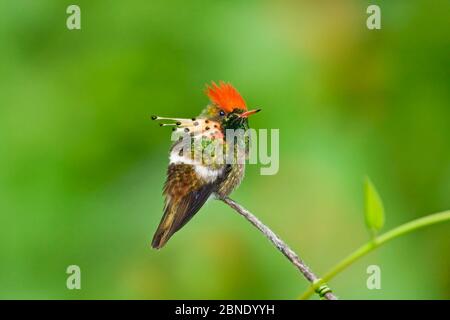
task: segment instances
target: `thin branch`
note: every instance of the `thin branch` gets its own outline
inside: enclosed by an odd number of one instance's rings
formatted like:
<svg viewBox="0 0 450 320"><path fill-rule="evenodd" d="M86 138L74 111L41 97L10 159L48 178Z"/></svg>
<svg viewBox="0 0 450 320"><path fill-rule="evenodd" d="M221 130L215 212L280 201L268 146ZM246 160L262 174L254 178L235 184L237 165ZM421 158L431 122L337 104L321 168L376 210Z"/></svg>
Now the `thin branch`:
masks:
<svg viewBox="0 0 450 320"><path fill-rule="evenodd" d="M302 274L312 285L316 284L320 281L321 285L325 285L324 284L286 243L282 240L268 227L264 224L254 215L239 204L233 200L229 198L220 199L236 211L246 219L260 231L274 244L277 249L283 253L286 257ZM337 300L337 298L326 285L321 287L323 293L318 292L324 299L329 300Z"/></svg>

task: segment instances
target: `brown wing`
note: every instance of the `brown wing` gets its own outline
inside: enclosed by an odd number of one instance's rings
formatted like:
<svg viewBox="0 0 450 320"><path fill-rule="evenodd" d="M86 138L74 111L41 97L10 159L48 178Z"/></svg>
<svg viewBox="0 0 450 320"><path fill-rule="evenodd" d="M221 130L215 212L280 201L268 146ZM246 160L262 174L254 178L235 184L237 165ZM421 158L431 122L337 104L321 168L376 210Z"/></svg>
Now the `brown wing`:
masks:
<svg viewBox="0 0 450 320"><path fill-rule="evenodd" d="M210 196L214 189L214 183L206 183L198 178L192 165L178 163L180 164L170 164L168 170L168 174L164 190L166 198L164 214L152 241L152 247L158 249L165 245L165 244L175 232L182 228L199 210Z"/></svg>

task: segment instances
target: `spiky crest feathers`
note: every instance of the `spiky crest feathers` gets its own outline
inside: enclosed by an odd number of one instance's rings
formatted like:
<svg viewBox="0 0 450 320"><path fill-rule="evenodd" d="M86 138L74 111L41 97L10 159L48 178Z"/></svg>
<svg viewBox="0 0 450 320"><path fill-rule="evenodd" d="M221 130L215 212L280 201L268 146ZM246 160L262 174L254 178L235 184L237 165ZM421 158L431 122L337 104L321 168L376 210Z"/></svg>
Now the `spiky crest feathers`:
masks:
<svg viewBox="0 0 450 320"><path fill-rule="evenodd" d="M230 83L226 83L220 80L218 85L214 82L206 86L206 93L212 103L216 105L226 113L231 112L235 109L247 110L246 102L239 93Z"/></svg>

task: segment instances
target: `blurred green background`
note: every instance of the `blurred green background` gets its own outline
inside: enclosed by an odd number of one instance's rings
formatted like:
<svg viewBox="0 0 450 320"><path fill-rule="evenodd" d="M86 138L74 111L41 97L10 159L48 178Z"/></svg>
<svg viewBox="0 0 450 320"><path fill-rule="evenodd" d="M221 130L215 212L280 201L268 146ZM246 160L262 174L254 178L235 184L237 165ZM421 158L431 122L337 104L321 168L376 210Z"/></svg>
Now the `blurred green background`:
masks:
<svg viewBox="0 0 450 320"><path fill-rule="evenodd" d="M222 79L233 83L252 107L262 107L264 111L250 120L254 128L280 128L280 171L274 176L260 176L258 165L248 166L246 179L233 196L272 228L320 274L368 239L363 216L363 176L368 173L377 187L387 210L386 230L415 218L450 208L450 90L449 55L450 5L449 1L143 1L75 1L81 8L82 30L69 31L66 27L66 8L73 1L4 1L0 2L0 298L127 299L226 299L230 298L293 299L308 287L295 268L257 231L223 203L211 201L161 251L150 250L150 241L163 212L162 186L164 182L170 143L170 129L161 128L148 119L151 114L185 117L196 116L208 101L203 92L205 83ZM391 242L347 269L329 284L341 298L406 299L450 299L450 227L448 223L424 229ZM366 7L377 3L382 9L382 30L371 31L366 28ZM382 267L382 290L366 289L366 267L374 263ZM65 269L72 264L80 265L82 290L67 290Z"/></svg>

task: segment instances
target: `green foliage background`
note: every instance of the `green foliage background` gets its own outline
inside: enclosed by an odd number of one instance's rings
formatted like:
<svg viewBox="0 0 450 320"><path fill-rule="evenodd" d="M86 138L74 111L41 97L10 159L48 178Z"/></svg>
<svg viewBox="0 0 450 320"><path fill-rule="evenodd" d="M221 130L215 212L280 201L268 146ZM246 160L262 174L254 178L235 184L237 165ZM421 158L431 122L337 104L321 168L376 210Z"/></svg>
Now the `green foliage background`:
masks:
<svg viewBox="0 0 450 320"><path fill-rule="evenodd" d="M450 208L450 146L449 1L129 1L75 1L82 9L82 31L66 30L66 8L73 1L4 1L0 4L0 298L128 299L295 298L307 287L307 282L257 231L224 204L213 200L161 251L150 250L150 241L162 213L161 189L165 178L170 132L148 120L151 114L186 117L196 116L208 101L202 93L206 82L222 79L234 83L251 106L264 108L251 122L253 128L280 128L280 169L278 175L260 176L258 165L249 166L244 183L232 196L268 224L320 274L368 238L363 215L363 176L369 174L385 203L387 229L420 216ZM359 261L329 284L341 298L450 299L450 257L449 224L443 224L400 238ZM378 4L382 10L382 30L370 32L365 26L367 5ZM65 270L70 263L82 267L82 290L67 291ZM382 290L366 289L366 268L375 263L382 269Z"/></svg>

